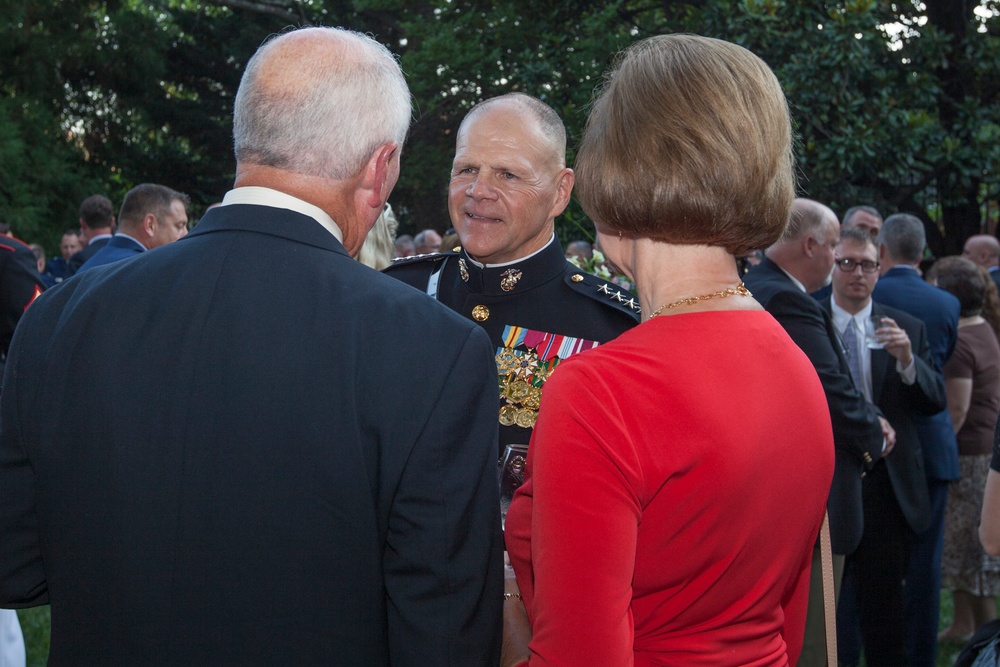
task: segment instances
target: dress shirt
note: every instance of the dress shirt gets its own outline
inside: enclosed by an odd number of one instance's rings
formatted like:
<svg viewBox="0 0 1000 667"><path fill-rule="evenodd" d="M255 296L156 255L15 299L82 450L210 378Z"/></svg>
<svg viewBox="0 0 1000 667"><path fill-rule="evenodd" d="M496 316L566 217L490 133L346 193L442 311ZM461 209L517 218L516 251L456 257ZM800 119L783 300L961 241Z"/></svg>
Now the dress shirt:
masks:
<svg viewBox="0 0 1000 667"><path fill-rule="evenodd" d="M88 241L87 246L92 245L94 242L105 239L111 239L113 234L101 234L90 238Z"/></svg>
<svg viewBox="0 0 1000 667"><path fill-rule="evenodd" d="M835 327L842 335L848 326L854 326L858 340L862 342L862 349L867 350L863 342L865 338L865 323L872 315L872 304L870 300L860 311L852 315L837 304L835 298L831 298L831 309ZM860 360L864 386L860 388L868 401L873 403L871 353L862 355ZM904 384L911 385L915 382L916 376L915 359L911 354L911 363L904 368L897 358L896 363L896 370L899 374Z"/></svg>
<svg viewBox="0 0 1000 667"><path fill-rule="evenodd" d="M338 241L343 242L343 235L341 230L332 218L320 208L291 195L269 188L257 186L246 186L236 188L228 192L223 199L222 205L243 204L266 206L290 210L297 212L312 218L334 236Z"/></svg>
<svg viewBox="0 0 1000 667"><path fill-rule="evenodd" d="M144 249L146 249L145 245L140 242L139 240L124 232L118 231L115 236L128 239L134 242L140 246Z"/></svg>

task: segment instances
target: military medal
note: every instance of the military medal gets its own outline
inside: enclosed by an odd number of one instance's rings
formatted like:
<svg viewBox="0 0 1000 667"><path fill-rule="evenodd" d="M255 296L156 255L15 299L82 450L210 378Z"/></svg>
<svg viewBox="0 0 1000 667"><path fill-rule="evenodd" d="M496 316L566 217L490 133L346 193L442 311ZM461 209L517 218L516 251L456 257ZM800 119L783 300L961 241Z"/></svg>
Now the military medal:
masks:
<svg viewBox="0 0 1000 667"><path fill-rule="evenodd" d="M522 271L515 269L509 269L502 274L501 287L504 291L509 292L513 290L520 279L522 275Z"/></svg>
<svg viewBox="0 0 1000 667"><path fill-rule="evenodd" d="M499 397L503 403L497 415L502 426L516 426L528 429L533 428L536 422L544 385L560 361L582 351L596 347L596 342L507 325L501 337L502 347L497 348L495 359L498 371Z"/></svg>

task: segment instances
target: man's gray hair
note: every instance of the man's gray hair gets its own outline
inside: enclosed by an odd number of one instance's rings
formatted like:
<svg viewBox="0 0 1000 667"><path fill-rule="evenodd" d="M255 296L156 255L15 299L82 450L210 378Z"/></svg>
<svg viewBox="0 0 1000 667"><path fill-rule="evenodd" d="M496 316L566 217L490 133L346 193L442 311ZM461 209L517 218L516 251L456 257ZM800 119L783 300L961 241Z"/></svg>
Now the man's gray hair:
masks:
<svg viewBox="0 0 1000 667"><path fill-rule="evenodd" d="M398 62L388 49L370 37L353 31L325 27L308 29L334 31L348 40L345 57L330 58L318 53L316 58L301 58L295 65L312 83L307 86L274 88L261 82L261 63L288 32L265 43L248 62L234 104L234 136L235 154L238 162L272 167L301 174L340 180L356 175L380 144L394 140L401 148L405 141L412 114L411 96Z"/></svg>
<svg viewBox="0 0 1000 667"><path fill-rule="evenodd" d="M858 205L849 208L844 214L842 218L842 225L845 226L849 225L850 220L857 212L864 212L877 218L881 221L883 218L879 211L874 207L866 205Z"/></svg>
<svg viewBox="0 0 1000 667"><path fill-rule="evenodd" d="M921 261L926 243L926 236L923 222L914 215L903 213L897 213L886 218L878 234L878 240L880 244L886 246L888 252L894 260L915 264Z"/></svg>
<svg viewBox="0 0 1000 667"><path fill-rule="evenodd" d="M807 235L815 235L824 223L826 218L825 208L810 200L802 199L796 199L793 203L789 218L789 222L778 242L782 243L799 239Z"/></svg>

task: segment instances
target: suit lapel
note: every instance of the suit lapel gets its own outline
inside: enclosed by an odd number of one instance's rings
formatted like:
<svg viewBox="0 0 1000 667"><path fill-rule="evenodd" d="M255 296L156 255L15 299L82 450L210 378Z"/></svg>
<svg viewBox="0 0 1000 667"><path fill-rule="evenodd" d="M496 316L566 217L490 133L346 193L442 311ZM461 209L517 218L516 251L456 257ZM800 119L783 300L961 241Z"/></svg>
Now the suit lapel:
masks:
<svg viewBox="0 0 1000 667"><path fill-rule="evenodd" d="M889 364L894 363L894 358L888 352L883 349L871 349L872 402L878 404L888 369ZM872 306L872 314L881 317L886 316L884 310L877 304L873 301Z"/></svg>

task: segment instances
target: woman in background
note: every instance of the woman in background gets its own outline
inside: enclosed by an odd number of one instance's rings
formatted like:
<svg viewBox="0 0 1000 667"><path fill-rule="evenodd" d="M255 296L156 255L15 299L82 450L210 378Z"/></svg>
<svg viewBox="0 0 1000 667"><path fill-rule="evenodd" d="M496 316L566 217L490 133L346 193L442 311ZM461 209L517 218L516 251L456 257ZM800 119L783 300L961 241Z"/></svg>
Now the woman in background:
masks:
<svg viewBox="0 0 1000 667"><path fill-rule="evenodd" d="M665 35L641 41L623 53L592 110L576 163L577 191L608 259L639 287L644 322L611 342L565 361L549 380L529 450L526 479L509 509L506 538L524 606L513 589L507 590L505 665L526 659L530 665L783 665L796 663L803 636L811 555L823 517L833 471L834 448L827 401L810 361L740 283L735 258L772 244L784 231L794 194L791 130L786 102L775 76L759 58L732 43L690 35Z"/></svg>
<svg viewBox="0 0 1000 667"><path fill-rule="evenodd" d="M955 610L952 625L941 633L938 638L965 640L978 628L995 617L996 596L1000 591L1000 560L985 553L977 537L1000 402L1000 349L995 332L981 314L988 283L993 283L973 262L961 257L943 257L929 271L927 279L959 298L961 307L956 348L943 368L948 408L958 440L960 479L951 483L946 513L942 568L942 586L952 590Z"/></svg>

